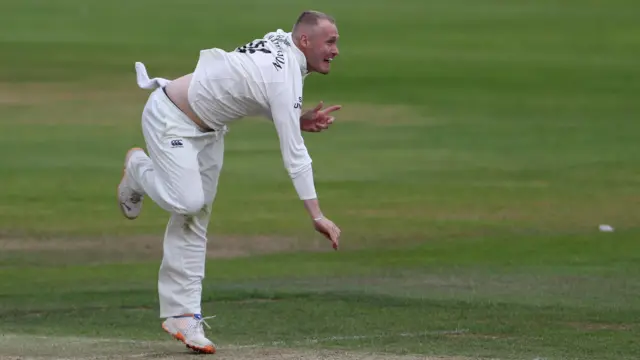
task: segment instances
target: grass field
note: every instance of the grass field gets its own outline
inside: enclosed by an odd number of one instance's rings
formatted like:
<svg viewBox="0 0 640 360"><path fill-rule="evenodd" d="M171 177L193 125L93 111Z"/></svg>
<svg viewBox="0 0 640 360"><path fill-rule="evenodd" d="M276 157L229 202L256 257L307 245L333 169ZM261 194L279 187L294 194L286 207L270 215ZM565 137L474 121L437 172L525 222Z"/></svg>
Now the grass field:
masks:
<svg viewBox="0 0 640 360"><path fill-rule="evenodd" d="M161 332L156 289L162 239L168 216L149 200L141 217L134 222L122 219L114 197L126 149L143 144L139 117L148 93L136 87L133 63L143 60L152 76L173 77L192 71L201 48L220 47L229 49L277 28L289 29L297 14L308 7L328 12L338 19L341 53L330 76L310 76L305 83L305 108L320 100L344 106L330 132L304 135L314 161L318 192L324 212L343 228L342 249L335 253L328 242L313 232L282 164L276 133L270 123L254 118L232 125L226 141L225 163L210 226L203 315L217 315L207 332L219 346L219 359L549 359L640 359L640 150L637 139L640 132L640 3L631 0L581 1L428 0L279 1L238 0L236 4L193 0L173 1L20 0L0 2L0 214L0 359L192 358L186 349ZM615 232L599 233L598 224L611 224Z"/></svg>

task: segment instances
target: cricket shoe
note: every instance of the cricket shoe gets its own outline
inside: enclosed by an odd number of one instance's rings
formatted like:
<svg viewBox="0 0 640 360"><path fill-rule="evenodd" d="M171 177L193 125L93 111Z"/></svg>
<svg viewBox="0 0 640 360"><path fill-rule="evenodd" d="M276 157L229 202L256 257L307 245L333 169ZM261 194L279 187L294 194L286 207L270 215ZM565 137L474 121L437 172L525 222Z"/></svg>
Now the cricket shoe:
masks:
<svg viewBox="0 0 640 360"><path fill-rule="evenodd" d="M210 328L210 327L204 320L215 317L213 316L203 318L200 314L190 314L181 316L167 318L162 324L162 328L176 339L182 342L190 349L197 353L215 354L216 350L215 344L205 337L203 326L203 324Z"/></svg>
<svg viewBox="0 0 640 360"><path fill-rule="evenodd" d="M140 148L132 148L127 153L125 157L125 162L123 170L123 175L117 189L118 193L118 200L120 209L124 216L129 219L132 220L138 217L141 211L144 197L143 195L134 191L131 185L131 181L127 172L129 161L132 155L139 151L144 151Z"/></svg>

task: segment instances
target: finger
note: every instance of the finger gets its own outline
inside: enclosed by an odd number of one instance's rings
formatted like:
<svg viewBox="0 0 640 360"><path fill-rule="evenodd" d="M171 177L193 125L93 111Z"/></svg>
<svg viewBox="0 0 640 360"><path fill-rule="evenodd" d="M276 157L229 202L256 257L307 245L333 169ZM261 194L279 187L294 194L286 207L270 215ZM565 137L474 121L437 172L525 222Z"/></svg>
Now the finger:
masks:
<svg viewBox="0 0 640 360"><path fill-rule="evenodd" d="M314 119L314 123L317 124L331 124L335 121L335 117L326 115L321 113L318 113L318 116Z"/></svg>
<svg viewBox="0 0 640 360"><path fill-rule="evenodd" d="M330 231L329 239L332 243L332 247L337 250L339 244L336 236L334 232L332 231Z"/></svg>
<svg viewBox="0 0 640 360"><path fill-rule="evenodd" d="M328 237L327 235L328 240L330 240L334 249L337 249L339 244L334 234L332 233L330 233Z"/></svg>
<svg viewBox="0 0 640 360"><path fill-rule="evenodd" d="M335 111L339 110L343 107L340 105L333 105L321 111L324 114L328 114Z"/></svg>
<svg viewBox="0 0 640 360"><path fill-rule="evenodd" d="M319 101L321 102L316 106L317 107L313 109L313 112L317 112L321 110L323 106L323 101Z"/></svg>
<svg viewBox="0 0 640 360"><path fill-rule="evenodd" d="M336 251L338 249L339 245L339 235L337 234L335 234L333 240L332 238L333 247Z"/></svg>

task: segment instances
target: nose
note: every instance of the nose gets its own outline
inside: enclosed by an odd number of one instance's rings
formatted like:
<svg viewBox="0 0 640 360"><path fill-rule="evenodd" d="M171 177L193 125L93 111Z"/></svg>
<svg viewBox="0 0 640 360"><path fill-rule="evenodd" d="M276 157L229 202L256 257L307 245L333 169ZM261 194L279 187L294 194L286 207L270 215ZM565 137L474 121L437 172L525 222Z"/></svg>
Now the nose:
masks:
<svg viewBox="0 0 640 360"><path fill-rule="evenodd" d="M337 46L336 45L332 52L334 57L338 56L339 54L339 50Z"/></svg>

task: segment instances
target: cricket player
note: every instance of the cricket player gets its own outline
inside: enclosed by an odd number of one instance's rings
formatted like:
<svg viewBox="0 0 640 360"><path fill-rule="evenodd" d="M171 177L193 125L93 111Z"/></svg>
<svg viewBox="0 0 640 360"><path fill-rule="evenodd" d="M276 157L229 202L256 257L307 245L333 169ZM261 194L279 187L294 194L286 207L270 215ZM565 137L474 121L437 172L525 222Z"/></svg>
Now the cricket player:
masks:
<svg viewBox="0 0 640 360"><path fill-rule="evenodd" d="M142 114L142 129L148 154L140 148L132 148L126 153L123 176L118 187L119 207L126 218L134 219L140 215L144 196L148 197L171 214L164 236L162 261L159 271L158 287L161 318L166 318L161 327L196 352L215 353L215 344L205 337L203 325L205 319L201 313L201 294L204 275L208 224L223 162L224 140L228 123L249 116L262 116L272 121L278 136L283 163L316 231L326 236L337 250L341 230L322 214L315 189L311 160L303 140L301 131L316 132L325 130L334 120L332 112L341 108L337 105L323 109L322 102L313 109L302 113L304 79L310 72L329 74L332 60L338 55L338 31L333 18L320 12L306 11L299 16L290 33L279 29L231 51L214 48L201 50L194 72L175 79L149 78L143 63L136 63L137 82L140 88L152 90Z"/></svg>

